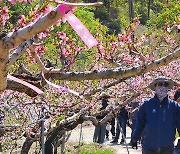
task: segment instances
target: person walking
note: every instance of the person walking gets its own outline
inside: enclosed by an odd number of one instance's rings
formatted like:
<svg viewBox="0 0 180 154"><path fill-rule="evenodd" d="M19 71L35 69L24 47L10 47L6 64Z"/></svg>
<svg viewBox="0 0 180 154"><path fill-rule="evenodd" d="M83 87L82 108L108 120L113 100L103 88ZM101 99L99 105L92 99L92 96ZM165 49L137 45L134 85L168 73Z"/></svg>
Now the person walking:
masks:
<svg viewBox="0 0 180 154"><path fill-rule="evenodd" d="M175 84L175 82L170 79L168 79L164 77L157 77L149 86L149 88L155 92L155 96L152 98L142 103L138 112L135 130L134 130L132 138L132 148L136 148L137 150L137 142L141 136L142 132L143 132L142 150L142 154L173 154L174 150L174 144L176 129L176 127L179 133L180 131L180 108L179 104L175 101L170 99L168 96L168 90L173 88Z"/></svg>
<svg viewBox="0 0 180 154"><path fill-rule="evenodd" d="M117 116L117 121L116 130L116 134L114 140L109 143L118 143L118 142L120 135L120 129L122 129L123 134L121 135L122 137L120 144L123 144L125 140L126 136L126 127L128 119L128 112L125 107L125 106L121 108L119 114Z"/></svg>
<svg viewBox="0 0 180 154"><path fill-rule="evenodd" d="M95 127L93 139L93 141L101 144L105 142L104 141L106 133L106 124L108 123L105 123L101 125ZM101 100L102 106L100 109L100 111L104 110L109 104L108 105L108 100L109 96L104 93L102 93L99 99ZM95 118L99 121L105 117L104 113L103 115L99 115Z"/></svg>
<svg viewBox="0 0 180 154"><path fill-rule="evenodd" d="M132 136L135 129L136 122L137 116L137 115L139 108L138 109L139 105L139 102L135 101L137 102L133 102L129 105L131 105L131 110L129 112L129 123L131 130L131 139L129 145L132 145Z"/></svg>

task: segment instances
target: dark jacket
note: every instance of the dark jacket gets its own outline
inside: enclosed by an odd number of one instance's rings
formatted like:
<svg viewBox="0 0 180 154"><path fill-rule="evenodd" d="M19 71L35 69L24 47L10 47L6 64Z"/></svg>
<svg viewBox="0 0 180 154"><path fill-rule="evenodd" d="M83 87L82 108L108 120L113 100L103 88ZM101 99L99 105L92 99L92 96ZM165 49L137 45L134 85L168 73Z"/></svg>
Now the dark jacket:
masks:
<svg viewBox="0 0 180 154"><path fill-rule="evenodd" d="M104 98L102 98L102 108L101 106L100 111L104 110L108 105L108 100ZM104 113L103 115L99 115L95 118L99 119L103 119L105 117Z"/></svg>
<svg viewBox="0 0 180 154"><path fill-rule="evenodd" d="M180 107L177 102L174 101L168 98L168 95L160 104L160 102L157 96L155 94L155 97L143 103L140 108L137 117L136 127L134 132L133 135L132 140L137 141L141 136L143 130L143 141L142 145L144 149L171 149L174 147L173 143L175 139L175 128L177 128L179 133L180 131Z"/></svg>
<svg viewBox="0 0 180 154"><path fill-rule="evenodd" d="M128 111L124 108L126 107L122 107L120 110L119 114L117 116L119 120L123 120L121 119L125 120L128 120Z"/></svg>
<svg viewBox="0 0 180 154"><path fill-rule="evenodd" d="M131 112L130 112L129 118L131 118L131 119L136 120L137 119L137 114L138 114L138 106L139 106L139 102L133 102L133 103L131 103L131 106L132 108L131 108ZM134 111L133 110L134 110ZM132 112L133 111L133 112Z"/></svg>

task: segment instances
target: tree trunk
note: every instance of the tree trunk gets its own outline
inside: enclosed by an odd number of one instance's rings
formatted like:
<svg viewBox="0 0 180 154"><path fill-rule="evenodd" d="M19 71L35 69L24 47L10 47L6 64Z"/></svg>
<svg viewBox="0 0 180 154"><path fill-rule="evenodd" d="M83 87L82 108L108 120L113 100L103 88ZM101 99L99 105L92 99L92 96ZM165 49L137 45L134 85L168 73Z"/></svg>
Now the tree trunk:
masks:
<svg viewBox="0 0 180 154"><path fill-rule="evenodd" d="M75 121L68 123L67 124L63 126L59 126L50 134L48 134L45 144L45 154L52 154L56 153L57 147L60 146L58 145L63 143L63 141L64 137L66 131L68 131L72 130L78 126L78 124L84 123L82 122L84 121L80 118ZM65 143L67 140L64 141Z"/></svg>
<svg viewBox="0 0 180 154"><path fill-rule="evenodd" d="M148 20L150 17L150 10L151 0L148 0Z"/></svg>
<svg viewBox="0 0 180 154"><path fill-rule="evenodd" d="M21 150L21 154L28 154L28 153L30 149L32 144L33 144L34 140L28 137L27 137L25 141Z"/></svg>
<svg viewBox="0 0 180 154"><path fill-rule="evenodd" d="M132 23L134 18L134 13L133 4L133 0L128 0L129 9L129 13L130 23Z"/></svg>

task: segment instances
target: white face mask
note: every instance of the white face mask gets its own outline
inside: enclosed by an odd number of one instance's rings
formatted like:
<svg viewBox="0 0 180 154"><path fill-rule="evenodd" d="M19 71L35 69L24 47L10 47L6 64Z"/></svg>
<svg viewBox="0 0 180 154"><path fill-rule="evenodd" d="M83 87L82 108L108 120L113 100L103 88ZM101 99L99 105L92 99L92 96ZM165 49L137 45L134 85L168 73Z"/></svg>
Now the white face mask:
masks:
<svg viewBox="0 0 180 154"><path fill-rule="evenodd" d="M155 86L155 92L157 95L160 101L162 101L167 95L168 91L168 87L161 86L157 86L156 88Z"/></svg>

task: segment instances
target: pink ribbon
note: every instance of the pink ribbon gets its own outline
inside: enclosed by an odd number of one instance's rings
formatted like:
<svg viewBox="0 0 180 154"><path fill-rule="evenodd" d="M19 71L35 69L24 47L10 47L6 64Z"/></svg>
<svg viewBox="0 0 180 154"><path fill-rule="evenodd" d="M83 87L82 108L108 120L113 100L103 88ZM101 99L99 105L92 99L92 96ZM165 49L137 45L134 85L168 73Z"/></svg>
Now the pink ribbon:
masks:
<svg viewBox="0 0 180 154"><path fill-rule="evenodd" d="M58 8L60 12L64 17L66 13L70 11L73 12L72 8L66 5L62 4L58 6Z"/></svg>
<svg viewBox="0 0 180 154"><path fill-rule="evenodd" d="M17 78L8 74L7 77L9 79L24 85L32 89L36 92L41 95L42 93L43 95L43 91L41 90L37 87L23 80Z"/></svg>
<svg viewBox="0 0 180 154"><path fill-rule="evenodd" d="M97 40L94 38L88 30L77 17L73 14L73 10L69 6L61 4L58 8L61 14L66 18L68 22L80 37L88 47L89 49L98 44Z"/></svg>
<svg viewBox="0 0 180 154"><path fill-rule="evenodd" d="M75 95L81 98L82 100L83 96L80 96L79 93L67 88L57 85L51 82L46 79L43 72L42 71L42 76L46 82L46 83L55 88L59 90L57 91L63 91L74 94Z"/></svg>

